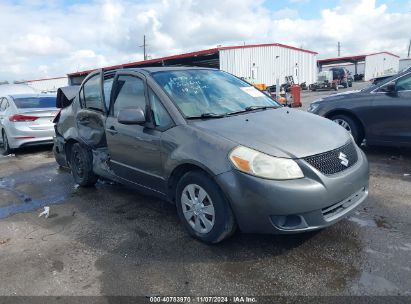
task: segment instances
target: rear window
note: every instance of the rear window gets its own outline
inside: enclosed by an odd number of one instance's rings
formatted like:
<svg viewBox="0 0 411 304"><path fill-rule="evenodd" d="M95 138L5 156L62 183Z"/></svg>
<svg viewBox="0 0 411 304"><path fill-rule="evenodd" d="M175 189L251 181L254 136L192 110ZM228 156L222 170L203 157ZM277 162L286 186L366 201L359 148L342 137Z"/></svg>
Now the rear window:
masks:
<svg viewBox="0 0 411 304"><path fill-rule="evenodd" d="M28 98L14 98L14 102L17 108L55 108L56 106L56 97L30 97Z"/></svg>

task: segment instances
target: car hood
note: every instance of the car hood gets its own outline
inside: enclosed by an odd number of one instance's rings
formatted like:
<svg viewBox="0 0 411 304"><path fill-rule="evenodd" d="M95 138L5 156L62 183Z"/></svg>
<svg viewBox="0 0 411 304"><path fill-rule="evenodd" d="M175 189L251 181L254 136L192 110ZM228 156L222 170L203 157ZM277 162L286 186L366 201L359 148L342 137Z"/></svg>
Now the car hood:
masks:
<svg viewBox="0 0 411 304"><path fill-rule="evenodd" d="M342 146L350 139L348 132L330 120L312 114L297 110L286 108L279 108L260 111L217 119L211 119L192 122L196 127L208 133L212 132L236 143L259 151L273 156L291 158L301 158L332 150Z"/></svg>
<svg viewBox="0 0 411 304"><path fill-rule="evenodd" d="M320 99L320 101L325 100L336 100L349 98L358 94L362 91L359 90L351 90L353 91L349 91L338 93L332 94L328 96L326 96Z"/></svg>

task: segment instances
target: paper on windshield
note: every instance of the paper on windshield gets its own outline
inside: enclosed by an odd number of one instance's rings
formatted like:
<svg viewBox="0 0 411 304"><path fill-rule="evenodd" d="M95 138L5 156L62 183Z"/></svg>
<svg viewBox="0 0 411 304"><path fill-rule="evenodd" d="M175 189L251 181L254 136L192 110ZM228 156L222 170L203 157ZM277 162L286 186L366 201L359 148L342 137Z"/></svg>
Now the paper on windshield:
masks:
<svg viewBox="0 0 411 304"><path fill-rule="evenodd" d="M262 97L265 95L262 92L258 91L255 87L251 86L247 87L241 87L240 89L244 91L246 93L253 97Z"/></svg>

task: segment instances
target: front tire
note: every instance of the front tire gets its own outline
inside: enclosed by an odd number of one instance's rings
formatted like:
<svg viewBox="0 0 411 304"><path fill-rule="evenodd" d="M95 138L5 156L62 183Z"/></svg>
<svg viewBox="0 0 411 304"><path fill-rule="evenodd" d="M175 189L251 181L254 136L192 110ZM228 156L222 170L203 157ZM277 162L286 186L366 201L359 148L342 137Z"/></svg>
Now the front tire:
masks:
<svg viewBox="0 0 411 304"><path fill-rule="evenodd" d="M73 177L76 183L83 187L89 187L95 185L99 177L93 172L93 163L92 154L90 150L82 147L79 143L75 143L71 148L70 165Z"/></svg>
<svg viewBox="0 0 411 304"><path fill-rule="evenodd" d="M203 172L199 171L192 171L185 174L178 183L176 191L176 202L178 215L183 224L191 236L207 243L217 243L232 235L235 231L236 225L233 213L228 203L218 185L207 175Z"/></svg>
<svg viewBox="0 0 411 304"><path fill-rule="evenodd" d="M363 139L363 133L358 123L352 118L346 115L336 115L330 118L330 119L348 131L353 137L356 143L359 145L362 143Z"/></svg>

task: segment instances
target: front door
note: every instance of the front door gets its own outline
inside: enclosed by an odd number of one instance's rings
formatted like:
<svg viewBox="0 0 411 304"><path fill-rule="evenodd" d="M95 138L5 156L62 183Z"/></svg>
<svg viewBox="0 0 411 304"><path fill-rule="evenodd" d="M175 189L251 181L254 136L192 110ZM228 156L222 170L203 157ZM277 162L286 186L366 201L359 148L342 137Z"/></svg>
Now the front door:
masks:
<svg viewBox="0 0 411 304"><path fill-rule="evenodd" d="M394 81L382 86L379 90L375 92L370 111L368 116L372 118L371 127L372 133L369 138L370 142L374 141L391 143L394 142L396 143L411 144L411 73ZM395 91L387 93L385 91L388 85L395 85Z"/></svg>
<svg viewBox="0 0 411 304"><path fill-rule="evenodd" d="M145 113L148 105L146 84L143 76L127 74L118 74L114 80L112 97L109 114L106 121L106 133L107 141L110 157L111 166L116 175L121 178L147 188L163 193L165 193L165 181L161 175L161 155L160 151L161 137L161 132L155 129L148 127L148 123L141 125L128 125L119 123L117 119L120 110L130 108L141 108Z"/></svg>

